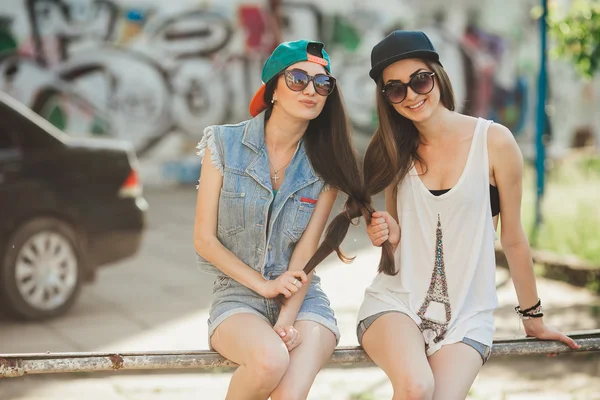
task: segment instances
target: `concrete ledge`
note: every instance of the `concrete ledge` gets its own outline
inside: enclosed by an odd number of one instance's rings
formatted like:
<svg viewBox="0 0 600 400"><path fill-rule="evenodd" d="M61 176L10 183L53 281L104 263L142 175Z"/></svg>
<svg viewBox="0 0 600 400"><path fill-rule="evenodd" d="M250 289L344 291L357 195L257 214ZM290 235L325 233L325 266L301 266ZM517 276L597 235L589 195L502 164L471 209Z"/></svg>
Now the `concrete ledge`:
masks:
<svg viewBox="0 0 600 400"><path fill-rule="evenodd" d="M600 281L600 266L574 256L565 256L556 254L545 250L531 249L532 261L543 268L542 276L551 279L565 282L578 287L585 287L594 282ZM508 261L498 240L495 245L495 250L496 264L501 267L508 268Z"/></svg>
<svg viewBox="0 0 600 400"><path fill-rule="evenodd" d="M186 369L194 369L207 370L237 366L214 351L202 350L200 351L170 351L107 353L41 353L19 354L0 354L0 378L17 377L32 374L40 374L129 370ZM533 338L518 338L498 340L494 341L492 354L496 356L517 356L522 355L594 352L600 351L600 329L591 331L575 332L567 334L581 344L581 349L573 350L560 342L548 341L543 341ZM338 347L327 365L339 367L374 364L361 347Z"/></svg>

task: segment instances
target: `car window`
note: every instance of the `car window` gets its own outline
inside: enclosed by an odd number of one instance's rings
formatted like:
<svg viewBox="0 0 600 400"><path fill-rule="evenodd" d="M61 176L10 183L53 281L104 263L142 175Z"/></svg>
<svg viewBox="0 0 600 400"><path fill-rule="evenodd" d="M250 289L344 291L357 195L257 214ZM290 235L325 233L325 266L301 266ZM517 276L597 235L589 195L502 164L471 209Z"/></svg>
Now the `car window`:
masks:
<svg viewBox="0 0 600 400"><path fill-rule="evenodd" d="M10 104L0 101L0 120L4 125L5 130L12 134L13 141L18 138L18 147L24 151L30 151L45 150L53 148L61 144L58 138L47 130L57 130L51 124L35 113L21 104L14 101ZM60 134L64 135L61 131Z"/></svg>

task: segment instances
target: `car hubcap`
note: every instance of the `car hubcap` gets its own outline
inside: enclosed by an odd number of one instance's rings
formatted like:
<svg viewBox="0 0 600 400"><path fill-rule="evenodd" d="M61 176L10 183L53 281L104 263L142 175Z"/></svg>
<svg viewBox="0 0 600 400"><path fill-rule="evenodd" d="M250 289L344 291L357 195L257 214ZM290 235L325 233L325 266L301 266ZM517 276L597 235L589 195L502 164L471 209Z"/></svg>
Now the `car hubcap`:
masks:
<svg viewBox="0 0 600 400"><path fill-rule="evenodd" d="M31 306L37 309L50 310L60 307L69 299L76 285L78 269L77 260L71 244L64 236L52 231L38 232L28 240L20 250L16 260L16 284L23 299Z"/></svg>

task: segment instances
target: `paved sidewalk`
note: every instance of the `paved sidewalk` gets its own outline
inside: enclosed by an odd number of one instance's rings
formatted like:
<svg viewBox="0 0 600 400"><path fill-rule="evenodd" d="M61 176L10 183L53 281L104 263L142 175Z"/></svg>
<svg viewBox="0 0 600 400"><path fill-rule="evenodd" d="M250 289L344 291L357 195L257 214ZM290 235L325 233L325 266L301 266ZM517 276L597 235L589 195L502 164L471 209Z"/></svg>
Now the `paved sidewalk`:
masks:
<svg viewBox="0 0 600 400"><path fill-rule="evenodd" d="M39 324L23 324L0 320L0 353L60 351L186 350L207 348L206 323L211 284L210 278L195 269L191 237L195 196L194 189L148 190L151 212L149 229L140 256L101 271L97 282L85 288L77 306L65 317ZM153 372L135 374L127 372L26 377L0 380L0 400L85 400L224 399L231 373L200 373L193 371ZM568 356L554 357L492 358L482 371L474 385L469 399L514 400L531 399L600 400L600 355ZM368 244L364 227L352 227L343 247L349 255L358 255L354 263L346 266L331 255L318 269L325 291L329 294L342 334L340 345L356 345L355 327L357 310L362 300L364 290L375 274L380 252ZM537 285L548 315L547 322L564 330L592 329L600 327L600 299L584 289L576 288L559 282L540 279ZM383 371L374 368L326 369L319 373L308 399L370 400L391 398L391 387ZM512 308L517 301L507 270L499 269L497 278L500 307L496 315L497 338L524 334ZM377 198L379 208L383 199Z"/></svg>

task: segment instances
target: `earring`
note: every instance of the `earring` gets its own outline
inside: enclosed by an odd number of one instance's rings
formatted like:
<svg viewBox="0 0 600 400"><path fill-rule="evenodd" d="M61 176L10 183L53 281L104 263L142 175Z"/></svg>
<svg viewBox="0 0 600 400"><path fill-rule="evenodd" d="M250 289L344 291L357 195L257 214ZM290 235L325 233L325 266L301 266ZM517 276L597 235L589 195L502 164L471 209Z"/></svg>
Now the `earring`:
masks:
<svg viewBox="0 0 600 400"><path fill-rule="evenodd" d="M272 99L271 102L273 105L277 102L276 101L275 99Z"/></svg>

